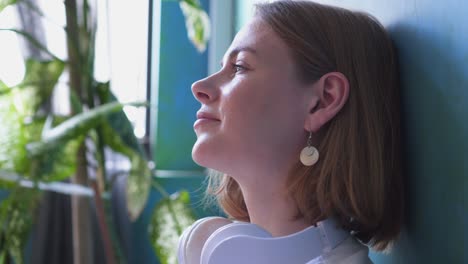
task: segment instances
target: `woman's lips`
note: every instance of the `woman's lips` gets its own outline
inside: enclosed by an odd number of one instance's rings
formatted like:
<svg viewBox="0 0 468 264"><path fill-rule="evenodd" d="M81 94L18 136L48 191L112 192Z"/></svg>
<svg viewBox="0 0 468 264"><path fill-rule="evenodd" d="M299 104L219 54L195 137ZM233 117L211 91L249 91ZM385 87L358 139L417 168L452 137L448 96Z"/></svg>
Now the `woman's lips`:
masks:
<svg viewBox="0 0 468 264"><path fill-rule="evenodd" d="M206 124L210 124L220 122L220 120L213 114L206 112L200 111L198 112L197 113L197 119L194 124L193 126L194 128L205 125Z"/></svg>
<svg viewBox="0 0 468 264"><path fill-rule="evenodd" d="M198 111L196 117L197 115L197 119L208 119L215 120L219 121L220 120L216 117L217 116L213 114L208 112L202 111Z"/></svg>

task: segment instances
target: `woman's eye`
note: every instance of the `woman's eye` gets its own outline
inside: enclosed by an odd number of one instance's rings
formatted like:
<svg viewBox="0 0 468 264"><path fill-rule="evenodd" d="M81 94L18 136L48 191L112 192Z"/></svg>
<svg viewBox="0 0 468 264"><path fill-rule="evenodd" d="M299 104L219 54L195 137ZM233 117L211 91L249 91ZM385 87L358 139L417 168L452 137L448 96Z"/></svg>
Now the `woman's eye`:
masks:
<svg viewBox="0 0 468 264"><path fill-rule="evenodd" d="M233 69L235 73L241 72L245 70L246 68L243 66L239 64L233 64Z"/></svg>

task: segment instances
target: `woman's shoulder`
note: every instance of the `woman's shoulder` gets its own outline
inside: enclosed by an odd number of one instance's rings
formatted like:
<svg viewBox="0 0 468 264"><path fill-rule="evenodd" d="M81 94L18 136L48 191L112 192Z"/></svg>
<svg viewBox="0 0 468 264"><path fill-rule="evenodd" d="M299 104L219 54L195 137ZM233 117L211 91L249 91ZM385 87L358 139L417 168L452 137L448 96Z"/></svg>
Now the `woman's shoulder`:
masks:
<svg viewBox="0 0 468 264"><path fill-rule="evenodd" d="M221 227L226 225L232 223L232 221L226 218L220 217L207 217L198 220L185 230L180 238L179 242L178 251L178 255L179 263L191 264L194 263L200 263L201 252L205 243L210 235L215 231Z"/></svg>

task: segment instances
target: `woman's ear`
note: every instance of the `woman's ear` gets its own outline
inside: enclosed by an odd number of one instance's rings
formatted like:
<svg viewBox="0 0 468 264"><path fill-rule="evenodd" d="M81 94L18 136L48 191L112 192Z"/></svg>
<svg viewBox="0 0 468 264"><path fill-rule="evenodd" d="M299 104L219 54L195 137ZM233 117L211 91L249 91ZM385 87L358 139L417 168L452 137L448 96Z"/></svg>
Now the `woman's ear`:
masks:
<svg viewBox="0 0 468 264"><path fill-rule="evenodd" d="M345 75L339 72L331 72L324 75L317 81L313 85L315 100L311 101L308 115L305 121L305 130L309 131L316 132L336 115L343 107L348 100L349 92L349 82Z"/></svg>

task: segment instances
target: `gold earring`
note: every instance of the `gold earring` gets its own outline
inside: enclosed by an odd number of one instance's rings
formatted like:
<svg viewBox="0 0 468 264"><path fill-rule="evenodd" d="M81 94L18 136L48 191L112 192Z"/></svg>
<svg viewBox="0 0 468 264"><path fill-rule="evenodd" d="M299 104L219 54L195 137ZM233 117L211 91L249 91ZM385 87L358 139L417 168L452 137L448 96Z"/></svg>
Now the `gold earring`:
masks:
<svg viewBox="0 0 468 264"><path fill-rule="evenodd" d="M309 131L309 137L307 142L307 146L301 151L300 156L300 160L304 166L311 166L315 164L318 160L319 158L319 154L318 150L314 147L312 145L312 133L313 132Z"/></svg>

